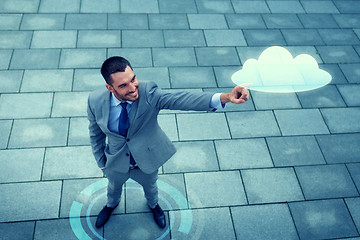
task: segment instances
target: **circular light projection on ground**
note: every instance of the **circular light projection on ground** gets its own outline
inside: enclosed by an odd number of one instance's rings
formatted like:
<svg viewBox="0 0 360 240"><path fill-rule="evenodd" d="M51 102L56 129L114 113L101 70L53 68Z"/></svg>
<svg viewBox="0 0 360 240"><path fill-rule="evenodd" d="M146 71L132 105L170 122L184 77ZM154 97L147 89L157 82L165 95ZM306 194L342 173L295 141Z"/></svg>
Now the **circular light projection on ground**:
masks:
<svg viewBox="0 0 360 240"><path fill-rule="evenodd" d="M299 55L294 58L288 50L282 47L276 46L268 48L262 52L258 60L254 59L248 59L244 64L242 69L234 73L231 78L236 85L243 85L248 86L248 89L265 92L275 92L279 93L308 91L322 87L328 84L332 78L329 73L319 68L318 64L314 58L307 54L303 54ZM247 83L252 83L251 86L245 84Z"/></svg>
<svg viewBox="0 0 360 240"><path fill-rule="evenodd" d="M84 204L79 201L73 201L70 210L69 219L72 230L78 239L87 240L97 239L106 240L93 227L90 220L90 215L92 208L97 201L106 196L106 191L102 191L107 188L108 180L106 179L102 179L89 185L80 192L81 198L86 199L93 199L85 210L84 208ZM172 198L171 200L180 208L189 205L184 195L177 189L173 186L165 182L158 180L157 182L158 188ZM180 224L175 224L180 227L176 230L186 235L189 234L193 224L193 218L191 209L187 209L186 211L181 211L181 220ZM173 212L174 207L170 203L165 197L159 194L159 199L165 203L169 211L171 221L167 229L163 232L161 236L154 236L154 239L160 240L165 238L170 232L175 225L174 225L175 218ZM86 226L83 226L81 219L81 213L84 209L86 213ZM142 191L142 187L135 187L127 186L123 189L134 190L138 190ZM126 182L134 182L131 178Z"/></svg>

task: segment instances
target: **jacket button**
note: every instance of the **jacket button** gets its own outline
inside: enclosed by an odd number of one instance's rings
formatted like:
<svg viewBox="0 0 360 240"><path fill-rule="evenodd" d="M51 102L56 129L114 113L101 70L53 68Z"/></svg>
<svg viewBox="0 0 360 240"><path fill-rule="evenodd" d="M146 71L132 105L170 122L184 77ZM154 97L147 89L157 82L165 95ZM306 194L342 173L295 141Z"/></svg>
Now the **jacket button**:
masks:
<svg viewBox="0 0 360 240"><path fill-rule="evenodd" d="M128 142L131 140L128 138L125 140Z"/></svg>
<svg viewBox="0 0 360 240"><path fill-rule="evenodd" d="M126 153L126 156L130 156L130 154L128 153Z"/></svg>

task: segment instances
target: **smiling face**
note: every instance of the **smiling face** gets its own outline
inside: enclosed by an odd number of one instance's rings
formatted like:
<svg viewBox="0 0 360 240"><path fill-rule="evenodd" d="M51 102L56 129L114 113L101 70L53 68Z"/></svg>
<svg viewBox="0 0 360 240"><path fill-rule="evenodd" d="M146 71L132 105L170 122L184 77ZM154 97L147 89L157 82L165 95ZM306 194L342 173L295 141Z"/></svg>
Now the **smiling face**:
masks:
<svg viewBox="0 0 360 240"><path fill-rule="evenodd" d="M114 94L115 97L119 100L124 102L127 101L134 101L138 99L139 95L138 91L139 83L136 77L136 76L132 70L128 65L125 70L125 72L117 72L110 75L112 82L111 84L106 84L107 89Z"/></svg>

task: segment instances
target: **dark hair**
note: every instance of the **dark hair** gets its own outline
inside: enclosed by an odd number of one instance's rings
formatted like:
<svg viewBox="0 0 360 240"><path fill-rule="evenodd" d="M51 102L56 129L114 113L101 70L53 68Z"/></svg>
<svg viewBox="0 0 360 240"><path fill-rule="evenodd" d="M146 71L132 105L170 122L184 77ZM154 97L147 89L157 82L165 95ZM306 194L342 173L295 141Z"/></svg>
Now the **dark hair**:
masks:
<svg viewBox="0 0 360 240"><path fill-rule="evenodd" d="M122 57L118 56L113 56L115 57L111 57L104 61L101 68L101 73L107 84L111 85L113 82L113 81L110 75L117 72L125 72L126 67L128 66L132 69L130 62L126 59Z"/></svg>

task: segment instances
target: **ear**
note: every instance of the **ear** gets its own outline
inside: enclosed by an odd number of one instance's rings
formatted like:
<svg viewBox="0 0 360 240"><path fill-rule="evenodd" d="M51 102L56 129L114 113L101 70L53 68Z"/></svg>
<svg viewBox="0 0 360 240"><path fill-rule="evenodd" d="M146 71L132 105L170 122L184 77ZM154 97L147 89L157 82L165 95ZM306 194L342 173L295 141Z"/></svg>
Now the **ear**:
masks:
<svg viewBox="0 0 360 240"><path fill-rule="evenodd" d="M106 88L111 92L114 92L114 90L112 86L108 84L106 84Z"/></svg>

